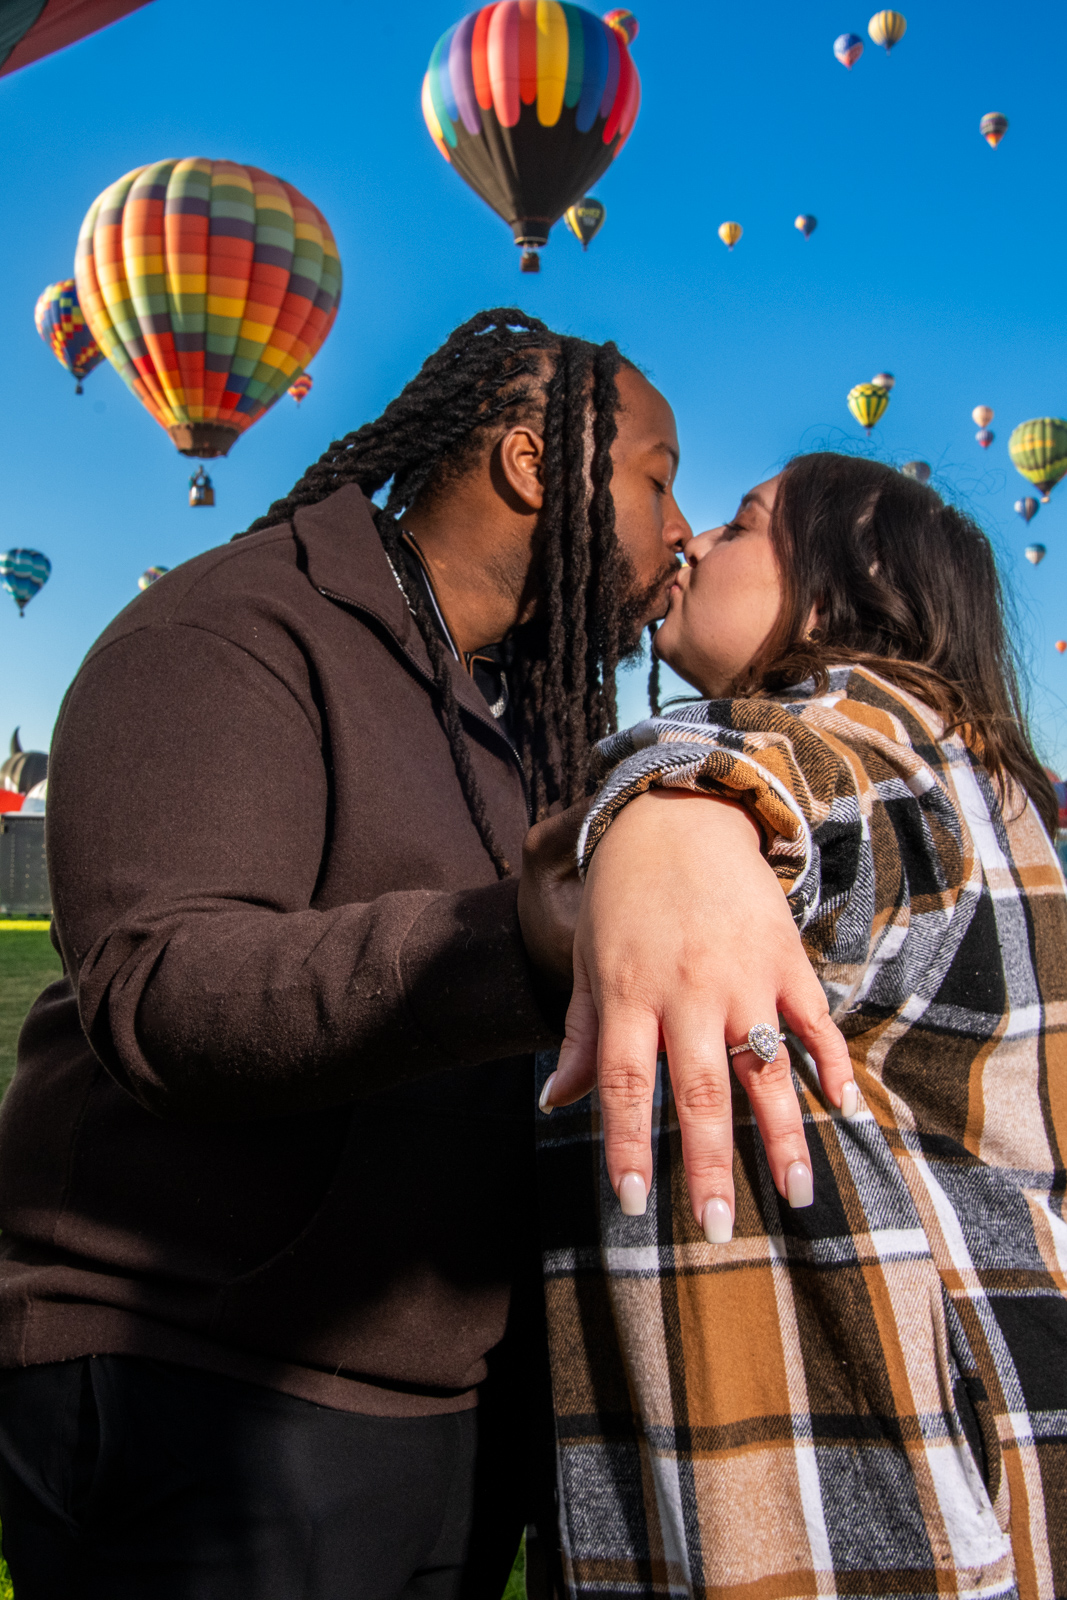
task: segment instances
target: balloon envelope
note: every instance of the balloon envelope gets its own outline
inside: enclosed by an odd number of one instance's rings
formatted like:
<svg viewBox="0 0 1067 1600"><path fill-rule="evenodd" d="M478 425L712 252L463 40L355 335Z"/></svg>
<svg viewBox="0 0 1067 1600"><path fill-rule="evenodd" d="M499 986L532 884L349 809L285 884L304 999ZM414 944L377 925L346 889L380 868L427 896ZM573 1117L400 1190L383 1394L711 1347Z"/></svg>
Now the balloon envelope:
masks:
<svg viewBox="0 0 1067 1600"><path fill-rule="evenodd" d="M306 373L302 373L289 387L287 392L299 405L313 387L313 379Z"/></svg>
<svg viewBox="0 0 1067 1600"><path fill-rule="evenodd" d="M51 572L51 562L42 552L24 548L15 548L0 555L0 585L14 598L21 616L29 602L45 584Z"/></svg>
<svg viewBox="0 0 1067 1600"><path fill-rule="evenodd" d="M164 566L152 566L145 570L138 579L138 587L142 592L146 590L161 577L167 573L170 569Z"/></svg>
<svg viewBox="0 0 1067 1600"><path fill-rule="evenodd" d="M1067 421L1057 418L1046 417L1028 420L1018 425L1011 434L1008 445L1009 455L1017 470L1040 491L1042 501L1047 502L1052 489L1067 472Z"/></svg>
<svg viewBox="0 0 1067 1600"><path fill-rule="evenodd" d="M972 412L972 419L978 428L986 428L994 418L995 414L993 408L985 405L977 405Z"/></svg>
<svg viewBox="0 0 1067 1600"><path fill-rule="evenodd" d="M1027 546L1024 553L1028 562L1035 566L1039 565L1047 553L1046 548L1043 544L1032 544Z"/></svg>
<svg viewBox="0 0 1067 1600"><path fill-rule="evenodd" d="M856 34L846 33L836 37L833 48L836 59L850 70L855 61L862 55L864 48L863 42Z"/></svg>
<svg viewBox="0 0 1067 1600"><path fill-rule="evenodd" d="M580 240L584 250L600 230L606 217L606 208L600 201L588 195L582 200L568 208L564 215L564 220L568 228Z"/></svg>
<svg viewBox="0 0 1067 1600"><path fill-rule="evenodd" d="M739 223L730 221L722 223L717 230L720 239L731 250L742 235L743 229Z"/></svg>
<svg viewBox="0 0 1067 1600"><path fill-rule="evenodd" d="M992 430L983 427L978 430L976 434L976 440L983 449L988 449L990 445L994 442L995 436Z"/></svg>
<svg viewBox="0 0 1067 1600"><path fill-rule="evenodd" d="M920 460L907 462L901 469L903 474L923 484L928 483L931 475L931 468L927 462Z"/></svg>
<svg viewBox="0 0 1067 1600"><path fill-rule="evenodd" d="M871 381L875 386L882 387L888 392L892 390L895 385L895 378L893 374L885 372L881 372L874 375Z"/></svg>
<svg viewBox="0 0 1067 1600"><path fill-rule="evenodd" d="M884 413L889 402L889 392L878 384L868 383L855 386L847 395L847 403L852 414L869 435L873 427Z"/></svg>
<svg viewBox="0 0 1067 1600"><path fill-rule="evenodd" d="M603 20L581 7L556 0L496 0L463 18L437 40L421 90L423 115L438 150L475 192L512 228L515 241L529 251L546 244L552 225L593 186L619 153L632 129L640 106L640 81L628 48L637 26L631 12L613 11Z"/></svg>
<svg viewBox="0 0 1067 1600"><path fill-rule="evenodd" d="M35 3L10 6L5 10L3 31L0 35L0 76L14 72L95 32L145 4L149 0L62 0L62 3Z"/></svg>
<svg viewBox="0 0 1067 1600"><path fill-rule="evenodd" d="M1002 113L989 113L982 117L980 123L980 132L992 148L996 148L1009 126L1008 119Z"/></svg>
<svg viewBox="0 0 1067 1600"><path fill-rule="evenodd" d="M1014 511L1022 517L1027 525L1037 513L1039 509L1039 502L1032 497L1028 497L1018 499L1014 504Z"/></svg>
<svg viewBox="0 0 1067 1600"><path fill-rule="evenodd" d="M807 214L801 214L796 217L794 225L796 229L800 231L805 239L809 238L817 226L817 220L813 215Z"/></svg>
<svg viewBox="0 0 1067 1600"><path fill-rule="evenodd" d="M203 457L225 455L237 437L274 404L319 348L334 322L341 290L341 265L329 226L317 208L290 185L256 168L225 161L190 159L155 163L126 174L96 198L82 225L76 256L77 289L86 320L107 359L183 453Z"/></svg>
<svg viewBox="0 0 1067 1600"><path fill-rule="evenodd" d="M1067 641L1061 640L1055 642L1055 648L1059 654L1063 654L1067 649Z"/></svg>
<svg viewBox="0 0 1067 1600"><path fill-rule="evenodd" d="M67 279L47 286L36 302L34 317L37 330L42 339L49 344L56 358L76 380L76 393L82 393L81 380L105 358L87 325L79 304L74 279Z"/></svg>
<svg viewBox="0 0 1067 1600"><path fill-rule="evenodd" d="M906 20L902 14L891 10L884 10L873 15L868 23L868 34L875 44L884 45L887 53L903 38L907 25Z"/></svg>

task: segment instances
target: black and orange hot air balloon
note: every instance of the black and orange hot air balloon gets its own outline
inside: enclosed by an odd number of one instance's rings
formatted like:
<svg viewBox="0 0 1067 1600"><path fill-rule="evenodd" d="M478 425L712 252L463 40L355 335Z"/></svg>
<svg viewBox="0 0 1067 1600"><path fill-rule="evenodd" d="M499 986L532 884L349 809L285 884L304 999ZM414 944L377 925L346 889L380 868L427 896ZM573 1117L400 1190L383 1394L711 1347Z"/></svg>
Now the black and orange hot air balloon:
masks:
<svg viewBox="0 0 1067 1600"><path fill-rule="evenodd" d="M158 162L126 174L97 197L82 223L76 255L76 282L82 313L105 357L184 454L208 458L226 455L235 440L283 395L324 341L335 319L341 291L341 268L333 235L322 213L292 186L254 167L196 158Z"/></svg>
<svg viewBox="0 0 1067 1600"><path fill-rule="evenodd" d="M547 243L552 225L595 184L621 150L632 129L640 104L640 82L628 49L637 32L637 21L628 10L611 10L603 20L579 6L554 0L497 0L465 16L438 40L423 82L422 111L437 148L475 192L512 227L516 244L523 248L522 270L539 271L538 250Z"/></svg>

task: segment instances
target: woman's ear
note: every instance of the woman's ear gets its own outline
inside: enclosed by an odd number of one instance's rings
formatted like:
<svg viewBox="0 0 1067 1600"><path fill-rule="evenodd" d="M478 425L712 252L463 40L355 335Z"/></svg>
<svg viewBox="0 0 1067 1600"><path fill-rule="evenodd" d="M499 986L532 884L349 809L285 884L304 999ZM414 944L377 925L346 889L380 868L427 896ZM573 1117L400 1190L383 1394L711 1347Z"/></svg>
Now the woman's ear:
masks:
<svg viewBox="0 0 1067 1600"><path fill-rule="evenodd" d="M512 493L530 510L539 510L543 503L543 488L541 477L544 443L540 435L529 427L517 426L503 436L495 452L500 473Z"/></svg>

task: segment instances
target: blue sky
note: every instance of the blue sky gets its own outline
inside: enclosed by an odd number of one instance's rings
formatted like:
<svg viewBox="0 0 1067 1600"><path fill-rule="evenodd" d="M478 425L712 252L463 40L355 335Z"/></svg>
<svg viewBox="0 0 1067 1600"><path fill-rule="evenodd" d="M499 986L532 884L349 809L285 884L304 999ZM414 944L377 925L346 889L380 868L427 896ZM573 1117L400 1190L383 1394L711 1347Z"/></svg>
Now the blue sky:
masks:
<svg viewBox="0 0 1067 1600"><path fill-rule="evenodd" d="M27 745L46 746L62 695L84 653L151 564L174 565L246 526L332 439L377 413L453 325L484 305L517 303L565 331L615 340L659 383L677 411L683 454L678 497L696 527L723 521L743 491L799 449L863 441L844 404L848 388L885 367L899 380L871 449L897 463L919 455L933 463L941 488L966 502L995 540L1031 673L1035 732L1044 759L1067 769L1067 662L1052 646L1067 630L1067 483L1031 526L1050 554L1037 571L1021 558L1028 537L1011 504L1026 488L1006 457L1010 427L1027 416L1067 413L1067 329L1057 313L1067 230L1053 177L1062 135L1060 69L1067 53L1067 12L1042 3L1021 28L990 0L907 4L908 34L889 59L871 44L850 74L834 61L831 42L843 30L866 35L867 6L846 0L715 8L692 0L641 0L635 49L644 103L628 148L597 188L609 220L587 254L557 227L539 279L521 275L508 229L459 181L433 148L418 111L421 77L434 40L460 13L453 0L409 0L404 7L310 0L300 9L279 0L153 0L148 7L65 52L0 81L0 148L4 148L5 247L0 255L0 445L4 474L0 546L32 545L51 556L54 576L21 620L0 595L0 740L19 722ZM299 411L286 397L213 468L217 508L192 512L184 498L190 467L106 365L90 376L82 399L36 335L31 312L41 287L71 272L78 226L93 197L127 169L164 156L226 157L264 167L300 187L331 219L346 275L340 318L312 368L316 389ZM996 408L994 447L980 451L969 412L979 402ZM980 116L1003 110L1012 126L995 153L978 135ZM643 712L643 672L624 682L623 714ZM715 236L721 220L740 220L745 235L730 255ZM808 243L791 226L800 210L820 219Z"/></svg>

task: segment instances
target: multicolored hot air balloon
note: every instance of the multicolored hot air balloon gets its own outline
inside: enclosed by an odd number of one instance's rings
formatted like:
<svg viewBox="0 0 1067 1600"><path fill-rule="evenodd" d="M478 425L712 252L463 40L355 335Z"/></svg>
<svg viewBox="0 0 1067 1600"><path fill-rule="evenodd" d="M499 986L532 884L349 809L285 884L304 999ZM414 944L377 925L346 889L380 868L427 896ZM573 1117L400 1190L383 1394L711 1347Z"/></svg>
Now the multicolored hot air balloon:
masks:
<svg viewBox="0 0 1067 1600"><path fill-rule="evenodd" d="M311 390L313 386L313 381L310 375L303 372L289 387L287 392L295 401L299 405Z"/></svg>
<svg viewBox="0 0 1067 1600"><path fill-rule="evenodd" d="M8 7L5 12L3 33L0 37L0 76L12 73L65 47L111 24L121 17L146 4L149 0L62 0L58 3L38 3Z"/></svg>
<svg viewBox="0 0 1067 1600"><path fill-rule="evenodd" d="M1028 497L1018 499L1014 504L1014 511L1023 518L1027 526L1039 510L1039 502L1032 497Z"/></svg>
<svg viewBox="0 0 1067 1600"><path fill-rule="evenodd" d="M72 278L48 285L36 302L34 314L35 325L40 336L51 348L57 360L75 379L77 396L83 393L82 380L105 358L87 326L78 302L76 286Z"/></svg>
<svg viewBox="0 0 1067 1600"><path fill-rule="evenodd" d="M51 562L42 552L24 548L15 548L0 555L0 586L10 594L17 604L20 616L24 615L25 607L44 586L51 572Z"/></svg>
<svg viewBox="0 0 1067 1600"><path fill-rule="evenodd" d="M905 463L901 470L903 474L925 485L929 482L931 475L931 468L928 462L920 460L914 460Z"/></svg>
<svg viewBox="0 0 1067 1600"><path fill-rule="evenodd" d="M337 315L342 273L333 235L321 212L292 186L254 167L195 158L157 162L126 174L96 198L82 225L75 258L78 295L87 323L109 362L184 454L209 458L226 455L236 438L276 402L321 346Z"/></svg>
<svg viewBox="0 0 1067 1600"><path fill-rule="evenodd" d="M728 221L721 224L717 231L719 237L731 252L744 230L738 222Z"/></svg>
<svg viewBox="0 0 1067 1600"><path fill-rule="evenodd" d="M836 38L833 48L836 59L850 70L863 53L864 45L860 37L852 33L844 33Z"/></svg>
<svg viewBox="0 0 1067 1600"><path fill-rule="evenodd" d="M1039 490L1042 502L1047 503L1052 489L1067 472L1067 420L1045 417L1026 421L1018 425L1011 434L1008 445L1009 455L1017 471Z"/></svg>
<svg viewBox="0 0 1067 1600"><path fill-rule="evenodd" d="M142 573L138 579L138 587L141 592L146 590L161 577L167 573L170 569L164 566L151 566Z"/></svg>
<svg viewBox="0 0 1067 1600"><path fill-rule="evenodd" d="M980 125L980 132L992 149L996 148L1006 132L1009 125L1008 119L1001 113L988 113L981 118Z"/></svg>
<svg viewBox="0 0 1067 1600"><path fill-rule="evenodd" d="M852 414L869 436L872 429L884 413L889 403L889 393L883 386L872 383L855 385L847 397L847 403Z"/></svg>
<svg viewBox="0 0 1067 1600"><path fill-rule="evenodd" d="M1067 641L1059 640L1055 644L1056 651L1062 655L1067 651Z"/></svg>
<svg viewBox="0 0 1067 1600"><path fill-rule="evenodd" d="M896 379L893 374L886 372L880 372L875 374L871 381L876 386L883 388L888 392L894 388Z"/></svg>
<svg viewBox="0 0 1067 1600"><path fill-rule="evenodd" d="M975 436L976 440L983 449L988 449L995 439L995 434L989 428L983 427L977 431Z"/></svg>
<svg viewBox="0 0 1067 1600"><path fill-rule="evenodd" d="M575 205L570 206L564 214L564 220L568 228L582 244L584 251L603 225L606 215L606 208L600 201L588 195Z"/></svg>
<svg viewBox="0 0 1067 1600"><path fill-rule="evenodd" d="M1035 567L1041 563L1047 553L1046 547L1042 544L1035 543L1027 546L1024 552L1026 560Z"/></svg>
<svg viewBox="0 0 1067 1600"><path fill-rule="evenodd" d="M587 193L620 152L632 129L640 106L640 81L628 49L637 32L637 20L626 10L611 11L603 21L581 7L555 0L493 0L454 24L436 43L422 86L422 112L437 149L476 193L511 227L526 271L540 271L539 249L546 245L552 225Z"/></svg>
<svg viewBox="0 0 1067 1600"><path fill-rule="evenodd" d="M985 405L979 405L972 409L972 419L978 428L983 429L987 428L994 418L995 414L994 409Z"/></svg>
<svg viewBox="0 0 1067 1600"><path fill-rule="evenodd" d="M903 15L893 10L884 10L872 15L868 25L868 33L873 42L878 45L883 45L887 53L902 39L906 31L907 23Z"/></svg>
<svg viewBox="0 0 1067 1600"><path fill-rule="evenodd" d="M801 232L806 241L815 230L817 226L817 218L809 214L800 214L795 218L794 227Z"/></svg>

